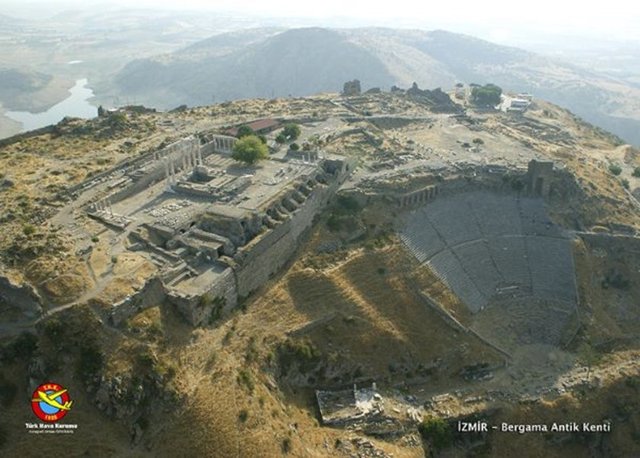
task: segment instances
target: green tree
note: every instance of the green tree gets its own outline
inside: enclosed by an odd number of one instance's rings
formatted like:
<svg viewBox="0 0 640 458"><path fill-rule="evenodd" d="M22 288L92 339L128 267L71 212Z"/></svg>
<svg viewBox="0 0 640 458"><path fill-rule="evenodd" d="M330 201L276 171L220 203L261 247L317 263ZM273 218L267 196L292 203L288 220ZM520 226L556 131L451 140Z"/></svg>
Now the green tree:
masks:
<svg viewBox="0 0 640 458"><path fill-rule="evenodd" d="M240 139L241 138L252 135L256 135L252 128L246 125L244 125L239 127L237 132L236 137Z"/></svg>
<svg viewBox="0 0 640 458"><path fill-rule="evenodd" d="M612 174L617 176L621 174L622 170L622 168L617 164L612 164L609 166L609 170Z"/></svg>
<svg viewBox="0 0 640 458"><path fill-rule="evenodd" d="M632 176L639 178L640 178L640 166L635 168L632 174Z"/></svg>
<svg viewBox="0 0 640 458"><path fill-rule="evenodd" d="M283 129L282 133L288 141L293 141L297 139L300 135L301 131L299 126L293 123L288 123L290 124L285 125Z"/></svg>
<svg viewBox="0 0 640 458"><path fill-rule="evenodd" d="M480 106L494 106L500 103L501 98L502 90L501 88L493 84L488 84L486 85L472 88L471 97L474 104Z"/></svg>
<svg viewBox="0 0 640 458"><path fill-rule="evenodd" d="M35 233L36 229L32 224L27 223L22 227L24 235L29 236L33 235Z"/></svg>
<svg viewBox="0 0 640 458"><path fill-rule="evenodd" d="M283 144L286 142L286 138L283 133L281 133L276 136L275 141L279 144Z"/></svg>
<svg viewBox="0 0 640 458"><path fill-rule="evenodd" d="M290 150L294 151L298 151L300 148L300 146L296 143L292 143L290 146Z"/></svg>
<svg viewBox="0 0 640 458"><path fill-rule="evenodd" d="M439 450L451 446L453 442L453 436L451 428L445 419L437 417L428 417L418 426L418 430L425 441L426 440L434 449Z"/></svg>
<svg viewBox="0 0 640 458"><path fill-rule="evenodd" d="M232 158L238 161L248 164L254 164L260 160L268 157L268 148L256 135L250 135L241 138L235 144L233 149Z"/></svg>

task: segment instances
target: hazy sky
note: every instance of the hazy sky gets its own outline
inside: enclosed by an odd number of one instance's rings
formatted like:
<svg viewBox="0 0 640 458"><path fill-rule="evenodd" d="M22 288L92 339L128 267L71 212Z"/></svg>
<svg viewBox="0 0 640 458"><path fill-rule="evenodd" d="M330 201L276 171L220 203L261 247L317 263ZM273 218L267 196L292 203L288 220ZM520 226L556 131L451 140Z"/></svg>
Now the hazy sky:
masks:
<svg viewBox="0 0 640 458"><path fill-rule="evenodd" d="M636 34L640 25L640 3L633 0L582 1L542 0L517 1L511 0L461 0L445 1L411 0L376 1L366 0L324 0L313 2L301 0L237 0L233 1L225 0L210 1L200 0L139 0L135 4L164 5L170 7L184 8L186 5L199 8L247 11L271 15L308 16L348 16L353 18L383 22L393 19L434 22L438 21L449 22L502 23L509 28L517 27L549 29L558 30L563 28L587 31L607 31L614 33L635 30Z"/></svg>
<svg viewBox="0 0 640 458"><path fill-rule="evenodd" d="M368 0L322 0L315 2L300 0L135 0L111 0L108 5L118 4L129 7L147 6L156 8L187 9L203 9L215 11L245 12L255 15L316 18L320 25L334 26L335 21L360 25L377 25L394 27L447 28L465 31L483 30L483 36L500 42L508 42L512 38L533 33L541 36L545 33L576 35L588 35L619 40L629 39L640 40L640 2L632 0L580 1L548 0L458 0L437 2L425 0L396 0L384 2ZM53 14L61 2L42 0L0 0L0 7L4 4L48 4ZM65 0L65 7L86 7L91 0Z"/></svg>

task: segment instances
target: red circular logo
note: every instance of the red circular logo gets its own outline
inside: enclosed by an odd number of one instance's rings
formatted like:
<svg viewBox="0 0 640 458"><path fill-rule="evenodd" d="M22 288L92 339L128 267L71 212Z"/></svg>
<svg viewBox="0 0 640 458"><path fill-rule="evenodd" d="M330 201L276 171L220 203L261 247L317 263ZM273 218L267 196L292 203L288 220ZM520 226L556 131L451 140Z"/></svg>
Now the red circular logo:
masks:
<svg viewBox="0 0 640 458"><path fill-rule="evenodd" d="M68 390L64 388L59 384L50 382L42 384L36 388L33 394L31 402L31 406L34 413L40 420L47 422L56 422L63 418L69 411L73 403L69 395Z"/></svg>

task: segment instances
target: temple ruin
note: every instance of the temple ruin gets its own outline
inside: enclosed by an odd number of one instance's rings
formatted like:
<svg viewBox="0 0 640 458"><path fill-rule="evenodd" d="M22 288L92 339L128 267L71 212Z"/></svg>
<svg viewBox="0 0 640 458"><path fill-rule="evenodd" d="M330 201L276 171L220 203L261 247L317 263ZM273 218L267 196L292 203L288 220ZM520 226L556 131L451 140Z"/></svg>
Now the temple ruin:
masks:
<svg viewBox="0 0 640 458"><path fill-rule="evenodd" d="M331 156L315 151L302 151L261 163L259 167L245 167L229 157L237 138L221 135L206 135L201 138L189 136L91 179L72 190L75 201L89 216L122 233L122 248L141 253L157 266L159 273L134 300L130 297L112 307L111 320L120 322L140 310L151 289L157 293L150 295L156 300L164 297L174 304L193 325L205 323L212 313L231 308L262 285L289 260L302 236L348 174L349 165L344 158Z"/></svg>

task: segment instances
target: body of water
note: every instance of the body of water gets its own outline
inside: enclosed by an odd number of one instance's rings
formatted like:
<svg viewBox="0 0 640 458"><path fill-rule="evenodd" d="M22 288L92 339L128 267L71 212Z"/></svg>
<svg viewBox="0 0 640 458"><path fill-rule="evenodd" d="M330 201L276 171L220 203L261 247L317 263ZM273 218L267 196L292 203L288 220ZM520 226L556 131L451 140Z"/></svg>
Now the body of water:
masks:
<svg viewBox="0 0 640 458"><path fill-rule="evenodd" d="M57 123L66 116L89 119L97 116L97 108L91 105L87 100L94 96L92 89L86 87L88 79L81 79L76 81L75 85L70 89L71 95L64 100L53 106L48 111L37 113L32 113L24 111L8 111L4 114L10 118L21 123L23 131L28 131L40 128L49 125Z"/></svg>

